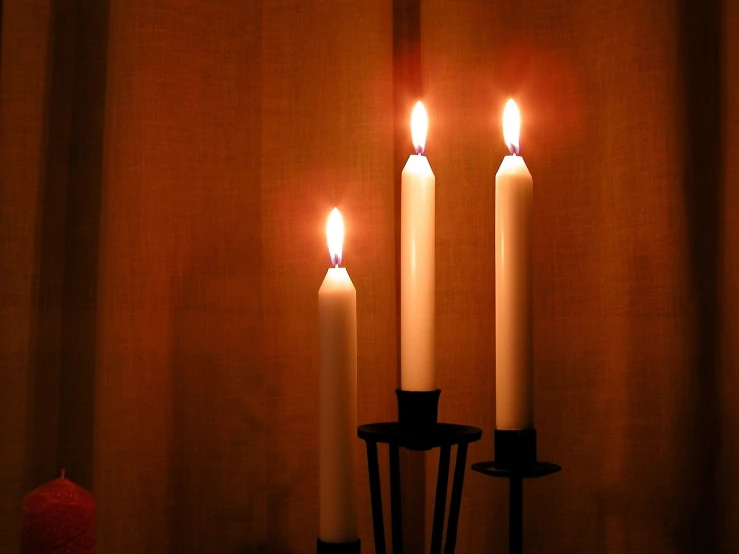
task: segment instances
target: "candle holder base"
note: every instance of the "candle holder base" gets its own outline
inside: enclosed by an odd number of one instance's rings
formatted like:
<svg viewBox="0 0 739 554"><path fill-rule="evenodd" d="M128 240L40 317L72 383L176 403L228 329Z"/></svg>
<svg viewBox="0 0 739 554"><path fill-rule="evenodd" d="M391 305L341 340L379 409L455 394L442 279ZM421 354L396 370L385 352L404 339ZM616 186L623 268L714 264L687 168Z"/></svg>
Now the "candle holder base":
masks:
<svg viewBox="0 0 739 554"><path fill-rule="evenodd" d="M561 471L561 467L554 463L538 461L536 453L536 432L534 428L525 430L496 430L494 435L495 449L495 461L479 462L472 465L474 471L493 477L509 479L509 554L523 554L523 479L543 477Z"/></svg>
<svg viewBox="0 0 739 554"><path fill-rule="evenodd" d="M438 407L441 390L438 389L430 391L408 391L400 389L396 389L396 393L398 405L398 422L402 425L417 429L421 429L425 427L433 427L438 422Z"/></svg>
<svg viewBox="0 0 739 554"><path fill-rule="evenodd" d="M361 554L361 541L358 539L355 541L343 543L334 543L324 542L318 539L316 553L319 554Z"/></svg>
<svg viewBox="0 0 739 554"><path fill-rule="evenodd" d="M495 461L489 461L487 462L479 462L472 465L472 469L477 472L489 476L503 478L516 478L526 479L543 477L561 471L561 466L548 462L541 462L537 461L529 465L518 467L512 467L509 465L500 465Z"/></svg>
<svg viewBox="0 0 739 554"><path fill-rule="evenodd" d="M362 425L358 429L358 436L366 442L375 544L375 554L386 554L385 537L377 443L389 444L390 472L390 493L392 550L393 554L402 554L402 529L400 483L400 447L412 450L426 450L439 447L440 451L431 541L431 553L441 554L451 454L451 447L456 445L457 450L447 522L444 554L453 554L456 546L457 526L460 510L468 444L479 440L483 434L479 428L446 423L426 424L419 427L397 422Z"/></svg>

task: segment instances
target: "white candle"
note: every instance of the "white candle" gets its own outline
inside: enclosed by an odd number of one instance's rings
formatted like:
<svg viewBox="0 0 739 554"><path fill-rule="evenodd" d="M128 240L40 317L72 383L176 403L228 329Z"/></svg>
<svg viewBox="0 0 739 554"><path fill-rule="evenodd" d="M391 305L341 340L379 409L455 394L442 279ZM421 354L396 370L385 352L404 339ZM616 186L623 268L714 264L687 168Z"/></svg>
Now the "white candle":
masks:
<svg viewBox="0 0 739 554"><path fill-rule="evenodd" d="M519 144L520 114L514 100L509 100L504 110L503 123L505 140L512 154L505 157L496 176L495 201L495 258L496 280L496 428L503 430L526 429L534 428L533 387L532 246L532 222L533 180L522 157L518 156Z"/></svg>
<svg viewBox="0 0 739 554"><path fill-rule="evenodd" d="M334 207L327 222L327 238L333 267L329 269L319 291L320 374L319 491L319 537L323 542L332 543L352 542L358 539L358 525L356 471L357 409L357 342L356 291L346 269L340 267L343 245L344 225L339 211Z"/></svg>
<svg viewBox="0 0 739 554"><path fill-rule="evenodd" d="M428 123L426 112L420 100L414 108L411 119L412 135L417 154L410 156L402 172L401 217L401 389L409 391L430 391L435 389L435 233L435 177L427 159L423 154Z"/></svg>

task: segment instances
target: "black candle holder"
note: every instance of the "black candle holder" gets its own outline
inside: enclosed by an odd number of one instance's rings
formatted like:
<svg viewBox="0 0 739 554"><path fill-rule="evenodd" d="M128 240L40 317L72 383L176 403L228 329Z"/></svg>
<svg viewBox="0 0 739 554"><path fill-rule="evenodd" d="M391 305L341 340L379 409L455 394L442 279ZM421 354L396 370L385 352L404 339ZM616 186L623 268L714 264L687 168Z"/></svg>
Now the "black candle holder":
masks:
<svg viewBox="0 0 739 554"><path fill-rule="evenodd" d="M438 402L441 391L405 391L397 390L399 422L376 423L358 426L358 436L366 442L375 547L376 554L386 554L386 547L377 445L382 442L389 445L392 554L402 554L402 517L400 487L400 460L399 451L400 447L420 451L440 447L440 453L431 538L431 554L441 554L451 453L451 447L456 445L457 449L444 548L444 554L453 554L456 546L457 527L460 510L468 444L479 440L483 434L480 428L446 423L437 423Z"/></svg>
<svg viewBox="0 0 739 554"><path fill-rule="evenodd" d="M492 477L505 478L509 480L509 554L523 554L523 479L543 477L560 471L561 467L553 463L537 461L536 436L536 429L524 430L494 430L495 461L479 462L472 465L473 470Z"/></svg>
<svg viewBox="0 0 739 554"><path fill-rule="evenodd" d="M398 406L398 422L403 425L416 428L435 425L438 420L438 406L441 390L437 389L430 391L407 391L400 389L396 389L396 394Z"/></svg>
<svg viewBox="0 0 739 554"><path fill-rule="evenodd" d="M319 539L317 541L317 554L361 554L361 541L358 539L355 541L343 543L334 543L324 542Z"/></svg>

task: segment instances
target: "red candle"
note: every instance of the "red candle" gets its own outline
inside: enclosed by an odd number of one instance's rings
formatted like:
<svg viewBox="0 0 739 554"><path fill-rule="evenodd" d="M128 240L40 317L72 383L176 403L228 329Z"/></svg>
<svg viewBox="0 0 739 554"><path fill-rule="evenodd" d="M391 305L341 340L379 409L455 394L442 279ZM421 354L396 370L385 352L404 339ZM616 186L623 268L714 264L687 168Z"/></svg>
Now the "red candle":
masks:
<svg viewBox="0 0 739 554"><path fill-rule="evenodd" d="M95 499L91 493L66 478L63 469L60 477L42 485L27 495L22 501L22 554L93 554L95 547Z"/></svg>

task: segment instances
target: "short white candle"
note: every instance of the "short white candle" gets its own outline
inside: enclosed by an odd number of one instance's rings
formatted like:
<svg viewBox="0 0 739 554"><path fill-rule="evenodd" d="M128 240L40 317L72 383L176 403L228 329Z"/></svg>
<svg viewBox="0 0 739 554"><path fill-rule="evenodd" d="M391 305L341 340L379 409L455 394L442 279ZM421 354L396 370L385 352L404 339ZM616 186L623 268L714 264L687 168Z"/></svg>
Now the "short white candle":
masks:
<svg viewBox="0 0 739 554"><path fill-rule="evenodd" d="M495 199L496 334L496 428L503 430L534 429L533 386L532 246L532 224L533 180L522 157L518 156L519 146L520 114L514 100L509 100L504 109L503 124L505 140L512 154L505 157L496 176Z"/></svg>
<svg viewBox="0 0 739 554"><path fill-rule="evenodd" d="M412 137L417 153L410 156L402 172L401 217L401 389L408 391L430 391L436 389L435 368L435 178L424 152L428 122L424 105L419 101L414 108L411 119Z"/></svg>
<svg viewBox="0 0 739 554"><path fill-rule="evenodd" d="M319 290L320 379L319 486L319 537L323 542L332 543L352 542L358 539L357 485L356 480L357 402L357 338L356 291L346 269L339 266L342 255L344 228L340 213L335 207L327 221L327 235L331 259L334 266L329 269Z"/></svg>

